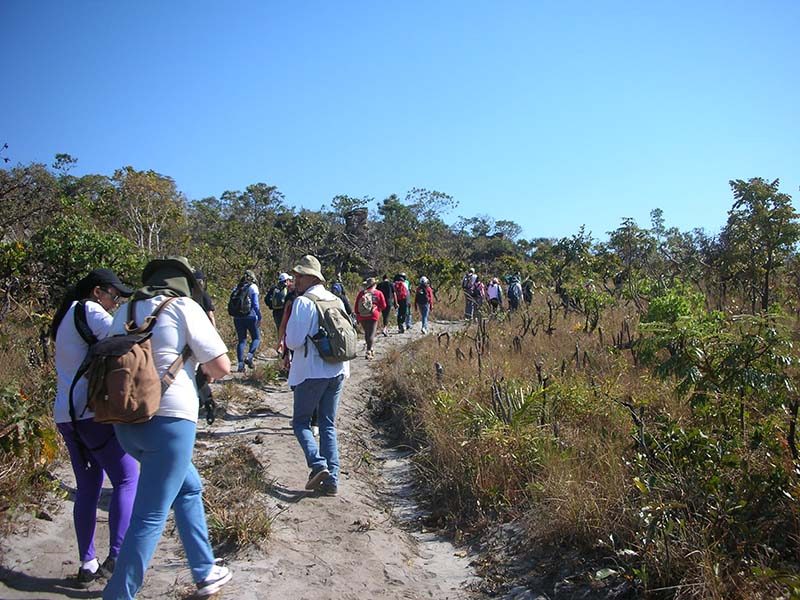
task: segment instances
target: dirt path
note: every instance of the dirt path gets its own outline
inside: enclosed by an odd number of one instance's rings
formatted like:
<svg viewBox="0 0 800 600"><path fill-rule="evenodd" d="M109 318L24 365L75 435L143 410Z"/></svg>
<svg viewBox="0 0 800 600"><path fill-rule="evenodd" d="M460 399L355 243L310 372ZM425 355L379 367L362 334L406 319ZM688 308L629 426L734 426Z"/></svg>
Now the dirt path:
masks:
<svg viewBox="0 0 800 600"><path fill-rule="evenodd" d="M408 491L404 461L384 446L365 414L367 401L374 389L373 366L391 350L420 335L418 326L410 333L378 337L375 362L359 358L351 362L352 375L346 382L338 418L342 474L338 497L311 496L302 491L308 472L290 426L292 396L285 382L263 391L246 385L243 379L223 418L210 427L200 423L196 453L199 458L235 441L247 443L264 466L273 485L265 496L265 510L275 514L271 539L259 550L250 550L225 559L235 576L218 596L222 598L299 600L304 599L452 599L483 598L467 590L476 579L465 551L432 534L415 529L409 518ZM83 590L69 588L69 578L77 572L76 550L71 520L71 501L65 499L48 511L52 520L30 519L16 534L2 541L0 599L98 597L100 585ZM138 598L187 598L193 587L171 522L167 528ZM102 558L107 550L106 513L102 511L97 538L98 554ZM62 465L56 474L68 486L74 483L68 466Z"/></svg>

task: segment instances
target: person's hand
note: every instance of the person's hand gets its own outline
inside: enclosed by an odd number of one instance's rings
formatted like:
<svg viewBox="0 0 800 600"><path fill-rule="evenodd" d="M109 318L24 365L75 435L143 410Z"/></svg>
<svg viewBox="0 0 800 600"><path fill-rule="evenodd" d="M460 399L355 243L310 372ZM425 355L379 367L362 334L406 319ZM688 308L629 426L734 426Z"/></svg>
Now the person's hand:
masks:
<svg viewBox="0 0 800 600"><path fill-rule="evenodd" d="M278 354L278 355L282 355L285 349L285 347L283 342L281 339L275 347L275 349Z"/></svg>

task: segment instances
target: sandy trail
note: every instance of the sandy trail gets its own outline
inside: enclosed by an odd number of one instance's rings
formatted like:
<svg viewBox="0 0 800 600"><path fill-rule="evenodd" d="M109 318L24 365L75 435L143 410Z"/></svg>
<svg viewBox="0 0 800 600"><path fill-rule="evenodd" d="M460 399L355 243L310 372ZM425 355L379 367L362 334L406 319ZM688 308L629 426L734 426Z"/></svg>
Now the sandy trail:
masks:
<svg viewBox="0 0 800 600"><path fill-rule="evenodd" d="M219 598L300 600L305 599L434 599L450 600L485 597L468 590L476 580L466 551L414 526L414 507L408 503L408 470L400 455L387 448L365 414L367 399L376 391L373 376L374 366L387 352L420 336L418 325L413 332L378 338L375 361L366 361L362 356L351 362L352 374L345 384L338 417L342 475L338 497L319 497L303 492L307 471L301 452L290 427L292 396L285 382L263 390L248 385L247 379L238 380L241 392L212 427L199 423L196 456L217 452L226 444L243 441L251 447L274 483L264 496L264 510L275 514L272 536L261 549L251 549L225 559L235 577L219 594ZM2 541L0 599L98 598L101 584L82 590L69 588L69 580L77 571L78 563L71 517L71 499L56 503L48 512L52 520L30 518L15 534ZM138 597L142 599L191 597L192 584L174 528L170 520ZM101 512L96 544L101 561L107 550L107 513ZM69 466L63 463L55 473L67 487L75 484ZM433 324L433 334L442 326Z"/></svg>

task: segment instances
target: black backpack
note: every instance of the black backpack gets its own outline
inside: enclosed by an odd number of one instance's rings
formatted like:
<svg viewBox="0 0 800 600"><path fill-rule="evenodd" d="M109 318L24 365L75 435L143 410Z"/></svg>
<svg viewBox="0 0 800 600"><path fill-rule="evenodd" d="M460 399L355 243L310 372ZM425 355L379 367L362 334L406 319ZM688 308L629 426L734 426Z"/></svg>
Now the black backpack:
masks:
<svg viewBox="0 0 800 600"><path fill-rule="evenodd" d="M282 287L278 286L274 287L270 296L270 308L273 310L280 310L284 308L286 303L286 299L288 294L288 288L285 286Z"/></svg>
<svg viewBox="0 0 800 600"><path fill-rule="evenodd" d="M252 308L252 302L249 291L250 283L240 283L231 293L228 304L228 314L234 317L244 317L249 316Z"/></svg>

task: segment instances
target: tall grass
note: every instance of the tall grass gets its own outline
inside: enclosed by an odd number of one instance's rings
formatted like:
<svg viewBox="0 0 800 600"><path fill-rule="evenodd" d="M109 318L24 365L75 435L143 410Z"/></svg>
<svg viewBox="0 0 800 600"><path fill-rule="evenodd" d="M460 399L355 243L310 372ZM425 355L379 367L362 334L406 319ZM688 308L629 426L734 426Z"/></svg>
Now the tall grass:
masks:
<svg viewBox="0 0 800 600"><path fill-rule="evenodd" d="M487 523L515 519L524 524L531 544L559 544L603 559L647 598L759 598L791 593L798 570L798 528L796 500L800 495L791 457L781 440L786 430L780 414L750 415L753 434L748 439L729 435L722 421L694 409L689 401L675 391L676 381L655 377L636 356L637 314L623 305L606 312L598 328L591 332L583 315L561 311L554 316L541 295L532 306L512 314L493 314L451 336L418 340L414 352L397 353L386 365L381 378L388 397L381 411L395 420L395 430L418 448L417 465L427 484L430 504L442 524L477 532Z"/></svg>

